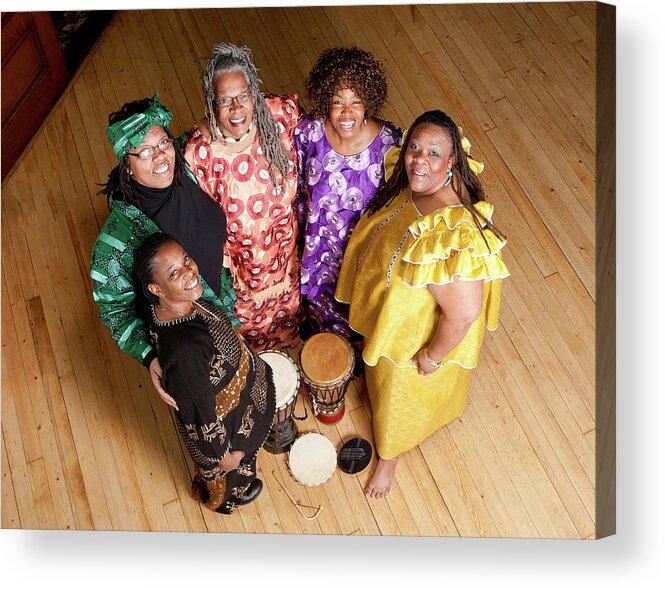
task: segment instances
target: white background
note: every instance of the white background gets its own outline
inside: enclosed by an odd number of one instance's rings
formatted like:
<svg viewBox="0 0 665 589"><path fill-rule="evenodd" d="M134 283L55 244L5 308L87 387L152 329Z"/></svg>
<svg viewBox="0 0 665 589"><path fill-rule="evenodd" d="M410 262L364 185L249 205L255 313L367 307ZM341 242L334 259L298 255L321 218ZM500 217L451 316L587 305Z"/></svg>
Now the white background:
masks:
<svg viewBox="0 0 665 589"><path fill-rule="evenodd" d="M269 585L331 587L379 586L434 587L507 587L568 588L601 586L638 588L664 586L665 572L663 489L664 450L662 431L665 391L661 377L663 344L662 282L665 240L661 241L664 204L655 197L665 198L661 171L665 166L660 142L663 134L664 18L656 0L616 0L617 12L617 434L618 534L600 541L385 538L142 533L0 531L0 573L3 586L41 587L161 587L199 585L253 587ZM185 6L184 1L45 2L4 2L2 10L108 9ZM190 7L223 7L233 3L194 0ZM344 4L310 0L309 4ZM252 6L270 4L251 1ZM279 5L298 5L282 1Z"/></svg>

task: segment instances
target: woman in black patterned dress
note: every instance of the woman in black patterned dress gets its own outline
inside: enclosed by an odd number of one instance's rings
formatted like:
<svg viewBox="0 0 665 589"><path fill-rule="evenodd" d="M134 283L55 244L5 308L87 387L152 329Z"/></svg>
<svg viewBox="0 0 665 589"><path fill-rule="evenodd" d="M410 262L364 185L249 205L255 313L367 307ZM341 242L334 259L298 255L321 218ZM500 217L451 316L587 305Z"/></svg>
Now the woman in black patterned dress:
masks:
<svg viewBox="0 0 665 589"><path fill-rule="evenodd" d="M208 507L220 513L231 513L236 507L254 501L264 485L256 476L256 458L270 431L275 413L275 389L270 367L257 356L232 326L223 310L200 300L202 288L197 265L174 238L166 234L157 233L148 237L137 250L134 265L134 277L137 288L148 299L147 320L163 372L163 387L176 401L178 409L175 413L178 428L197 470L193 483L193 495Z"/></svg>

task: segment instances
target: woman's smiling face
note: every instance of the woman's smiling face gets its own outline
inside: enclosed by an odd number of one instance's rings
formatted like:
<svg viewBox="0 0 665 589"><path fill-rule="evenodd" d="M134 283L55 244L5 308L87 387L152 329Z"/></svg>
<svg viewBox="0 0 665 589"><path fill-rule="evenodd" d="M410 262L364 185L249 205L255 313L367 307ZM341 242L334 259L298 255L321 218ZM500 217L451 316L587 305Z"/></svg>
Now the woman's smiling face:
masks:
<svg viewBox="0 0 665 589"><path fill-rule="evenodd" d="M154 259L154 268L152 276L153 280L148 287L151 292L160 298L160 303L179 303L198 300L202 296L203 290L199 276L198 266L178 243L170 240L160 248Z"/></svg>
<svg viewBox="0 0 665 589"><path fill-rule="evenodd" d="M359 133L365 117L365 108L364 103L351 88L339 88L335 90L330 102L328 117L330 122L336 133L342 137L354 137Z"/></svg>
<svg viewBox="0 0 665 589"><path fill-rule="evenodd" d="M448 179L448 172L452 167L454 159L451 153L452 149L452 142L446 130L439 126L432 123L421 123L413 131L410 138L409 144L405 146L405 170L412 193L416 196L427 196L435 193L442 189Z"/></svg>
<svg viewBox="0 0 665 589"><path fill-rule="evenodd" d="M172 184L174 177L175 157L175 149L171 141L163 153L157 147L160 143L169 138L164 128L158 125L153 125L136 149L130 150L129 165L134 180L140 184L150 188L166 188ZM142 150L150 147L154 148L153 156L143 160L136 156Z"/></svg>
<svg viewBox="0 0 665 589"><path fill-rule="evenodd" d="M217 124L224 136L237 139L243 136L248 130L253 119L254 111L254 102L251 89L243 73L235 71L219 75L215 80L215 108ZM232 99L228 106L220 105L220 101Z"/></svg>

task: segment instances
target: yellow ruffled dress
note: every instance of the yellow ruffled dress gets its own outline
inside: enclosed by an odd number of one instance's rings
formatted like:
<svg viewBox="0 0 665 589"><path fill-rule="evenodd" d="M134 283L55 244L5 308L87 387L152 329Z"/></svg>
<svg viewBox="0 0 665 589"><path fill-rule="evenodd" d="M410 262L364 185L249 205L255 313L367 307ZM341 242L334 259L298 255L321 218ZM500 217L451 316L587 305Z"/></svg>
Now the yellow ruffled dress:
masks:
<svg viewBox="0 0 665 589"><path fill-rule="evenodd" d="M471 369L476 366L485 328L492 330L497 328L501 286L501 280L510 275L499 252L506 242L484 227L486 243L471 214L462 205L443 208L422 216L414 205L407 187L389 206L370 217L364 215L356 227L347 246L336 290L336 298L350 305L350 326L365 337L366 380L372 406L375 445L380 458L390 459L416 446L442 426L459 417L465 409ZM444 359L440 368L432 376L421 376L410 359L434 336L441 311L426 286L432 284L443 285L451 282L456 277L466 280L484 280L483 310L464 338ZM494 206L485 200L475 205L478 211L491 221Z"/></svg>

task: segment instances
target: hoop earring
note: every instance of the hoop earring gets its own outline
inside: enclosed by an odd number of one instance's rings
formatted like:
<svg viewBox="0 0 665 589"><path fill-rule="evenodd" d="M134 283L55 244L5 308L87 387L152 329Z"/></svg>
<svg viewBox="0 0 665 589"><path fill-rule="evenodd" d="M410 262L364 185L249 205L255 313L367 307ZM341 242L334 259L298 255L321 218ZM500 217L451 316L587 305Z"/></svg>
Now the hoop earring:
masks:
<svg viewBox="0 0 665 589"><path fill-rule="evenodd" d="M444 188L451 184L452 179L453 175L452 171L449 169L447 173L448 177L448 178L444 184L443 186Z"/></svg>

